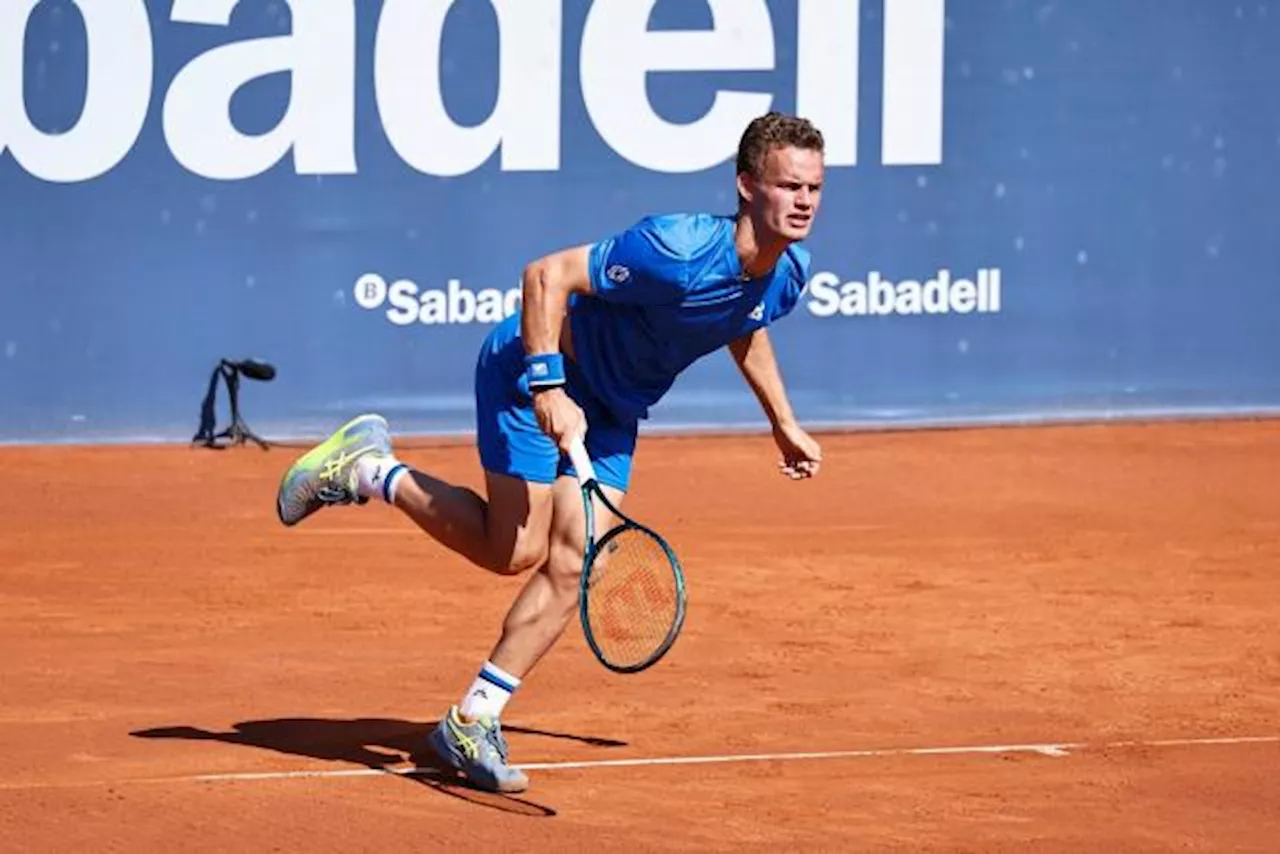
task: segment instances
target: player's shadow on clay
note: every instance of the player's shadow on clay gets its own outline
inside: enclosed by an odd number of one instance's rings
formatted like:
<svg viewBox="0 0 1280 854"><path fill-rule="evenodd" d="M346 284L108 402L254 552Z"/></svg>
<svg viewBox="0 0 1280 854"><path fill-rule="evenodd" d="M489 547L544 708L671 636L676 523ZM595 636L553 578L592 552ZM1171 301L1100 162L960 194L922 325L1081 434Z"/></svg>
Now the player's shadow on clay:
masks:
<svg viewBox="0 0 1280 854"><path fill-rule="evenodd" d="M442 793L484 806L525 815L547 817L556 815L554 809L521 798L484 792L469 785L453 769L443 765L427 747L427 737L436 724L392 719L355 719L349 720L297 718L248 721L234 724L229 732L215 732L188 726L173 726L134 731L129 734L137 738L207 740L267 749L286 754L358 765L395 774L422 784ZM625 741L555 732L504 724L504 731L508 733L569 740L600 747L626 747Z"/></svg>

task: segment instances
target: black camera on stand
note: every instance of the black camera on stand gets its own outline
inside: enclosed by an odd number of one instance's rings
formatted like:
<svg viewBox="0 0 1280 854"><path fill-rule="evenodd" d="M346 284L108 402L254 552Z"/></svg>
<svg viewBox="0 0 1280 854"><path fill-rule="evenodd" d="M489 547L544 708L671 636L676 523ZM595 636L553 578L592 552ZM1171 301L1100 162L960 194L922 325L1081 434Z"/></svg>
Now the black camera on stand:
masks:
<svg viewBox="0 0 1280 854"><path fill-rule="evenodd" d="M242 445L247 441L253 441L264 450L268 450L268 443L252 431L241 417L239 406L240 376L257 381L271 381L277 373L273 365L257 359L246 359L238 361L223 359L214 370L201 409L200 427L192 442L201 444L205 447L220 449L232 445ZM231 422L229 427L216 433L216 396L219 377L224 380L228 393Z"/></svg>

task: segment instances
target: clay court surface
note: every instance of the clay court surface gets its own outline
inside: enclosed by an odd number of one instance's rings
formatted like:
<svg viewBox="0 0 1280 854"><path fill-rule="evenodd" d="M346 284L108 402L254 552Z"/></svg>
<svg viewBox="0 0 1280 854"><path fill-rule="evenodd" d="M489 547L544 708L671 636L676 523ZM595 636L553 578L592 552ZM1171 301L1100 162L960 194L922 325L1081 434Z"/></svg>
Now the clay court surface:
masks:
<svg viewBox="0 0 1280 854"><path fill-rule="evenodd" d="M471 681L521 580L489 576L441 550L388 507L337 508L287 531L274 519L274 488L295 449L0 448L6 488L0 503L0 849L10 851L703 850L1095 851L1276 851L1280 822L1280 423L1242 421L824 435L827 460L817 480L795 484L778 477L768 437L643 438L628 509L667 535L685 560L691 586L689 622L669 658L641 676L614 676L594 662L576 624L516 696L506 716L515 762L531 766L532 789L519 799L480 794L432 772L399 774L419 764L426 730ZM406 462L472 486L482 483L472 448L416 442L401 449Z"/></svg>

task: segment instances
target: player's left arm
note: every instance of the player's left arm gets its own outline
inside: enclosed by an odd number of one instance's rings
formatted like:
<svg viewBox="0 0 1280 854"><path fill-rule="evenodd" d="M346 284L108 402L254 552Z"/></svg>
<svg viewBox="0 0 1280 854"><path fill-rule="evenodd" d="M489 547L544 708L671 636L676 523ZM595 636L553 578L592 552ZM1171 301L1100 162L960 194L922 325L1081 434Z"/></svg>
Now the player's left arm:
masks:
<svg viewBox="0 0 1280 854"><path fill-rule="evenodd" d="M780 465L783 474L793 479L811 477L817 473L821 462L821 449L817 441L800 427L793 412L766 327L761 327L729 343L728 348L735 362L760 403L772 426L774 438L782 454Z"/></svg>

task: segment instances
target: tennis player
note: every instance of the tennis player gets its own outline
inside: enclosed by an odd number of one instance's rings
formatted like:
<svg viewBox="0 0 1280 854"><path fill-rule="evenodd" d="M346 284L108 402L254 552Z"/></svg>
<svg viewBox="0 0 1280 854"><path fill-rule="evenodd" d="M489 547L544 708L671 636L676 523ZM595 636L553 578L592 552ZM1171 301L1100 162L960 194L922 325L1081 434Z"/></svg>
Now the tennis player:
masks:
<svg viewBox="0 0 1280 854"><path fill-rule="evenodd" d="M503 575L533 572L506 615L499 640L459 704L450 708L429 738L435 753L482 789L519 793L529 785L525 774L511 764L499 721L508 700L564 630L576 609L584 546L584 507L567 451L573 438L581 435L609 501L620 507L630 478L638 424L684 369L706 354L727 347L771 423L783 475L797 480L817 474L821 458L820 445L800 427L791 409L766 328L794 308L807 282L810 254L797 244L810 234L822 192L824 143L820 130L801 118L771 112L752 121L740 139L737 161L738 212L734 215L684 214L652 216L600 242L556 252L531 263L523 270L521 310L494 328L482 346L475 372L477 438L488 498L404 465L393 456L388 423L379 415L361 415L297 460L282 478L276 505L281 522L292 526L324 506L381 500L400 509L435 540L484 568ZM607 517L596 522L600 534L612 523Z"/></svg>

